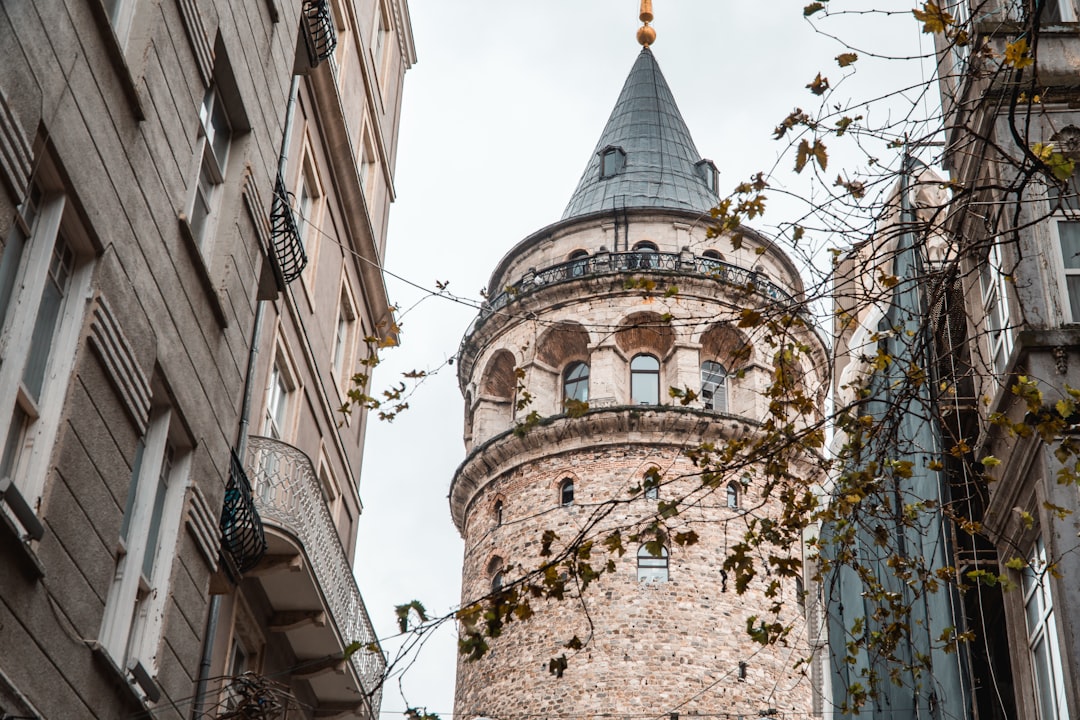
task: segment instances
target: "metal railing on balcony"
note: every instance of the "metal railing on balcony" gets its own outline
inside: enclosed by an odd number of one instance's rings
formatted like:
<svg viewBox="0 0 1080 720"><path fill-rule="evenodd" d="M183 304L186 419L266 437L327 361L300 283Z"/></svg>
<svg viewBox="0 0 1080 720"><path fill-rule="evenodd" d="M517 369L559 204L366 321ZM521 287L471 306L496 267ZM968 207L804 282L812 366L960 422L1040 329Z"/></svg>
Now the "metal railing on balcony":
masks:
<svg viewBox="0 0 1080 720"><path fill-rule="evenodd" d="M302 7L302 17L303 33L308 54L310 67L314 68L332 55L337 45L338 39L330 8L327 0L305 0Z"/></svg>
<svg viewBox="0 0 1080 720"><path fill-rule="evenodd" d="M386 663L381 653L368 650L377 640L346 554L341 544L335 523L327 507L314 466L306 454L291 445L266 437L251 436L248 441L248 465L253 481L255 501L264 522L279 526L294 535L303 545L333 621L344 643L358 642L362 648L349 658L366 694L371 693L372 718L377 715L381 700L381 681Z"/></svg>
<svg viewBox="0 0 1080 720"><path fill-rule="evenodd" d="M275 259L285 284L295 280L305 268L308 261L294 214L291 208L293 197L287 190L280 174L276 181L271 213L271 235Z"/></svg>
<svg viewBox="0 0 1080 720"><path fill-rule="evenodd" d="M670 273L711 278L723 283L757 293L774 302L794 303L794 298L786 290L772 282L762 273L737 266L719 259L683 253L670 253L633 251L616 253L605 252L564 262L536 271L530 271L515 283L504 288L485 303L462 341L463 345L483 321L515 300L541 288L586 277L610 274L641 273Z"/></svg>
<svg viewBox="0 0 1080 720"><path fill-rule="evenodd" d="M267 546L263 525L252 496L252 488L236 453L232 451L231 456L230 470L220 522L223 551L228 554L237 570L242 573L252 569L261 559L267 550Z"/></svg>

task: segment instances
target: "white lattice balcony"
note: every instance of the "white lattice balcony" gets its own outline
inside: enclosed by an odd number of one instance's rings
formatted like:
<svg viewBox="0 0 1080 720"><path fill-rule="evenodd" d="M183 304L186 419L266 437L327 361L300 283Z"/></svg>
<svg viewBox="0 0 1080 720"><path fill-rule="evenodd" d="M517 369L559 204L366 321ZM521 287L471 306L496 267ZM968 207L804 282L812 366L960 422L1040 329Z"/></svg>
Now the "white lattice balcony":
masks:
<svg viewBox="0 0 1080 720"><path fill-rule="evenodd" d="M285 634L297 657L299 669L294 675L308 680L320 703L317 714L333 713L337 717L378 718L381 695L381 679L386 666L382 653L367 649L377 640L347 557L309 457L297 448L271 438L252 436L248 440L247 467L257 509L264 524L269 548L263 561L244 577L257 577L275 611L270 630ZM357 641L361 647L346 660L341 659L344 649Z"/></svg>

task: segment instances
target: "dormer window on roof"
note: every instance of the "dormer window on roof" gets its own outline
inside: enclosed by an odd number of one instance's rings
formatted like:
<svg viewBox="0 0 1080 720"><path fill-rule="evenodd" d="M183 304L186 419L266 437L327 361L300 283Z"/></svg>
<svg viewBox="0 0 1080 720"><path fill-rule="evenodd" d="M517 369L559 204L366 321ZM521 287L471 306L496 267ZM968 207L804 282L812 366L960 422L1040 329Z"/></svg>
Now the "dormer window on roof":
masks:
<svg viewBox="0 0 1080 720"><path fill-rule="evenodd" d="M703 179L710 190L714 193L718 193L718 172L716 167L712 161L707 159L702 159L695 164L696 170Z"/></svg>
<svg viewBox="0 0 1080 720"><path fill-rule="evenodd" d="M622 171L625 165L626 152L620 147L613 146L609 146L600 151L600 178L605 179L613 177Z"/></svg>

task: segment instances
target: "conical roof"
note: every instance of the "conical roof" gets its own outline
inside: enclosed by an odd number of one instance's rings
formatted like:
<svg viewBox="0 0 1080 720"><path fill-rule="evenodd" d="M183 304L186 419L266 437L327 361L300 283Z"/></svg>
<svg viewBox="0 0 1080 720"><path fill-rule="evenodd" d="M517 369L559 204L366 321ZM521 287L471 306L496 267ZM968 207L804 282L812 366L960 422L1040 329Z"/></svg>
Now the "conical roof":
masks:
<svg viewBox="0 0 1080 720"><path fill-rule="evenodd" d="M715 189L715 168L699 154L669 88L650 49L646 46L638 56L593 154L563 215L564 220L600 211L621 208L650 208L679 209L706 212L719 202ZM608 158L602 171L602 159L606 154Z"/></svg>

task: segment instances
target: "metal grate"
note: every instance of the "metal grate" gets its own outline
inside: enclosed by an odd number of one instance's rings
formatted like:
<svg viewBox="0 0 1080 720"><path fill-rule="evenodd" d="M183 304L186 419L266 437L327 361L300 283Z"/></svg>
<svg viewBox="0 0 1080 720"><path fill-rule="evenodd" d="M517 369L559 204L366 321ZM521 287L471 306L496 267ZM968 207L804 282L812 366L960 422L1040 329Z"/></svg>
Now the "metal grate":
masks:
<svg viewBox="0 0 1080 720"><path fill-rule="evenodd" d="M308 261L300 235L296 220L291 208L293 195L286 190L282 177L279 175L276 181L271 214L271 233L274 256L284 282L289 283L296 279L304 269Z"/></svg>
<svg viewBox="0 0 1080 720"><path fill-rule="evenodd" d="M327 0L305 0L302 7L302 20L304 28L304 38L308 53L310 66L314 68L331 56L335 49L338 41L330 9Z"/></svg>
<svg viewBox="0 0 1080 720"><path fill-rule="evenodd" d="M264 528L253 498L251 485L234 450L231 454L230 474L225 494L225 500L220 523L223 550L231 557L238 570L242 573L251 569L260 561L267 549Z"/></svg>

